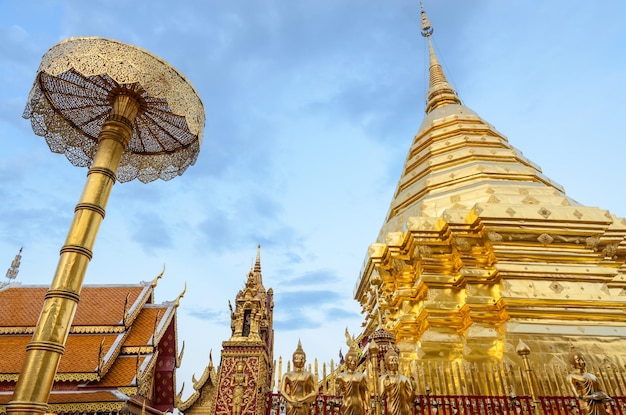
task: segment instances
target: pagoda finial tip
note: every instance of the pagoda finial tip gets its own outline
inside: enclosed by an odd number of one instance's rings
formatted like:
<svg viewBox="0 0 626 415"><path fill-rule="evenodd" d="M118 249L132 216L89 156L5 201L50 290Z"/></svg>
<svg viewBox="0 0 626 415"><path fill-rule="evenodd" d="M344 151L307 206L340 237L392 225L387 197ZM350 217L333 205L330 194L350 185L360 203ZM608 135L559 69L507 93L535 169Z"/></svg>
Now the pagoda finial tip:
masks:
<svg viewBox="0 0 626 415"><path fill-rule="evenodd" d="M449 83L434 50L431 39L433 28L423 7L421 3L421 34L427 39L430 57L430 61L429 76L430 74L429 86L426 99L426 107L425 111L427 114L436 108L450 104L461 104L461 100L459 99L455 90Z"/></svg>
<svg viewBox="0 0 626 415"><path fill-rule="evenodd" d="M432 26L424 9L423 3L421 2L420 1L421 15L421 32L422 36L426 37L430 37L432 34L434 30Z"/></svg>

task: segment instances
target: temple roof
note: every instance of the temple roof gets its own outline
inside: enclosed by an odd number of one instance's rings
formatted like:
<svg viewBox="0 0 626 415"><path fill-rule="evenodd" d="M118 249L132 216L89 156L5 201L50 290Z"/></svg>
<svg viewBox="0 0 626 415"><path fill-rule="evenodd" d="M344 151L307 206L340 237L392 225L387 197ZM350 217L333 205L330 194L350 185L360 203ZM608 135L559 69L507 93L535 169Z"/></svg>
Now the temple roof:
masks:
<svg viewBox="0 0 626 415"><path fill-rule="evenodd" d="M118 325L122 322L126 303L133 305L141 298L147 300L146 296L152 291L150 285L143 285L111 285L107 286L99 285L85 286L81 291L81 298L72 325L75 329L78 326L109 326ZM0 321L0 333L19 327L35 326L40 313L44 298L49 287L45 286L11 285L0 291L0 313L3 317Z"/></svg>
<svg viewBox="0 0 626 415"><path fill-rule="evenodd" d="M71 374L84 374L85 378L97 378L97 371L95 370L98 366L101 345L104 356L111 350L120 339L119 335L114 334L104 335L100 334L90 335L83 334L75 336L70 335L66 343L66 351L59 365L57 378L62 379ZM0 373L6 377L11 374L17 375L21 368L26 352L26 347L31 339L31 335L0 336L0 348L4 356L0 365Z"/></svg>
<svg viewBox="0 0 626 415"><path fill-rule="evenodd" d="M142 382L152 382L151 371L155 369L161 339L167 335L168 348L176 352L175 313L179 300L155 305L153 292L158 276L154 281L135 284L105 285L87 285L83 287L75 316L55 378L55 382L63 382L63 387L54 387L50 399L50 409L55 412L119 410L132 396L141 394ZM16 380L26 355L26 346L30 342L44 298L49 287L10 284L0 289L0 313L4 316L0 322L0 351L3 357L0 361L0 384L6 381L10 390ZM0 413L6 412L5 405L12 398L10 394L0 394ZM173 404L174 396L172 390L169 401ZM154 389L150 386L144 389L149 391Z"/></svg>

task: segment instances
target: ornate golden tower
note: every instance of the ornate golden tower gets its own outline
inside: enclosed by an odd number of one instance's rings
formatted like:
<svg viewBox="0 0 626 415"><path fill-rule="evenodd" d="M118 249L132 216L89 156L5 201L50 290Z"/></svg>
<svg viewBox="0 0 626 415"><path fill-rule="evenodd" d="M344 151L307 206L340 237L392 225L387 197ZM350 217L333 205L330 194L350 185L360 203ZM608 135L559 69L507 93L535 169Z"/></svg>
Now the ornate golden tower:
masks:
<svg viewBox="0 0 626 415"><path fill-rule="evenodd" d="M567 196L563 188L543 175L540 168L527 159L496 129L463 104L444 74L431 42L433 28L422 10L422 34L426 37L430 53L430 78L426 101L426 115L411 145L388 215L377 239L370 247L354 294L363 307L366 317L364 335L371 335L378 326L378 315L382 316L382 326L396 336L403 363L417 359L476 362L520 361L515 349L521 339L533 350L532 359L548 363L556 356L563 357L572 345L597 357L626 357L626 266L626 221L598 208L583 206Z"/></svg>
<svg viewBox="0 0 626 415"><path fill-rule="evenodd" d="M245 286L236 296L234 311L231 305L231 321L232 335L230 339L222 343L221 362L218 373L217 393L212 413L224 413L238 415L249 415L264 414L267 403L266 397L271 388L273 357L273 290L264 288L262 280L259 245L255 264L248 274Z"/></svg>

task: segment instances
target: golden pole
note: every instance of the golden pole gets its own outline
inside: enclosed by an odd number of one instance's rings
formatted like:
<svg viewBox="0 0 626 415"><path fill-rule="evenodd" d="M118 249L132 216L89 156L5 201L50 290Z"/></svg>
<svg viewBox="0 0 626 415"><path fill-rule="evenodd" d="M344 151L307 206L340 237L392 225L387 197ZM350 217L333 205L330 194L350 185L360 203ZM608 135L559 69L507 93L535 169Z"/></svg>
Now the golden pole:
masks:
<svg viewBox="0 0 626 415"><path fill-rule="evenodd" d="M534 413L538 415L542 414L541 406L536 394L536 390L534 385L533 374L532 368L530 364L529 356L531 352L529 347L520 339L516 348L516 353L522 358L526 380L529 390L530 395L534 405Z"/></svg>
<svg viewBox="0 0 626 415"><path fill-rule="evenodd" d="M138 101L131 96L122 94L115 97L111 114L103 126L98 138L98 147L80 200L75 209L75 214L64 245L60 251L60 258L51 287L46 294L43 307L31 341L27 347L26 357L11 401L7 404L7 413L15 415L26 415L47 412L47 403L76 309L87 265L92 257L92 250L100 223L105 215L105 208L113 185L121 156L132 135L132 122L136 117L140 107Z"/></svg>
<svg viewBox="0 0 626 415"><path fill-rule="evenodd" d="M381 415L382 413L381 400L380 402L379 379L380 375L379 370L379 364L378 355L380 348L373 338L369 345L368 352L374 379L373 391L374 415Z"/></svg>

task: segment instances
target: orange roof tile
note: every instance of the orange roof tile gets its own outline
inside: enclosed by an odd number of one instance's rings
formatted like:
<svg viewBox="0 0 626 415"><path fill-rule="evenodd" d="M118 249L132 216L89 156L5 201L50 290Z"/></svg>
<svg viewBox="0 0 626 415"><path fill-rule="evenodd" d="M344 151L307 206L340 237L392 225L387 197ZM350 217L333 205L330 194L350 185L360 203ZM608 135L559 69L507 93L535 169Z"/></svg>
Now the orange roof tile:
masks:
<svg viewBox="0 0 626 415"><path fill-rule="evenodd" d="M145 288L143 285L129 285L93 286L85 285L81 292L81 296L72 326L109 325L117 325L123 320L124 306L128 294L129 305L133 305ZM42 286L26 286L16 285L0 291L0 327L34 327L39 316L48 287Z"/></svg>
<svg viewBox="0 0 626 415"><path fill-rule="evenodd" d="M105 355L118 338L120 334L70 334L67 340L65 353L62 357L59 365L58 374L67 373L93 373L97 369L100 345L104 338L103 350ZM18 373L21 369L26 353L26 346L33 336L27 335L5 335L0 337L0 350L2 350L2 359L0 359L0 374L7 374Z"/></svg>
<svg viewBox="0 0 626 415"><path fill-rule="evenodd" d="M110 391L83 392L71 391L66 392L52 392L49 400L49 404L72 403L81 403L104 402L113 402L124 401L123 397Z"/></svg>
<svg viewBox="0 0 626 415"><path fill-rule="evenodd" d="M150 339L153 335L155 331L155 327L158 327L164 316L166 316L167 306L151 305L143 308L133 323L128 336L124 343L124 347L142 346L147 345Z"/></svg>
<svg viewBox="0 0 626 415"><path fill-rule="evenodd" d="M6 405L11 400L13 392L12 391L10 392L0 392L0 405Z"/></svg>
<svg viewBox="0 0 626 415"><path fill-rule="evenodd" d="M93 392L89 391L52 391L49 400L49 404L83 403L104 402L118 402L125 401L124 396L118 392L108 391L97 391ZM0 405L6 405L11 400L13 392L0 392Z"/></svg>
<svg viewBox="0 0 626 415"><path fill-rule="evenodd" d="M136 377L137 361L137 356L118 356L118 357L113 365L106 374L101 381L90 384L90 387L116 387L133 385L133 381ZM148 356L139 356L139 365L141 365Z"/></svg>
<svg viewBox="0 0 626 415"><path fill-rule="evenodd" d="M0 291L0 315L3 316L0 322L0 327L27 326L34 326L39 316L47 288L41 287L32 287L28 289L23 289L26 287L16 286Z"/></svg>
<svg viewBox="0 0 626 415"><path fill-rule="evenodd" d="M18 373L21 369L25 356L27 343L31 340L32 336L26 336L7 335L3 336L0 336L0 349L2 352L2 359L0 359L0 373L5 374L11 374Z"/></svg>

